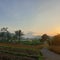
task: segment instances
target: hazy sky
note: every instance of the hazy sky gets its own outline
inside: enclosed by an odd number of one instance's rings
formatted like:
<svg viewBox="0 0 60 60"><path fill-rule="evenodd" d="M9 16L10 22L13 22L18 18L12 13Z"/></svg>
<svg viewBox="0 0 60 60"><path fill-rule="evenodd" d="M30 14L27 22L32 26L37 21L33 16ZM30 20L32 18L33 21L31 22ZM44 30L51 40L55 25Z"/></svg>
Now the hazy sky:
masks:
<svg viewBox="0 0 60 60"><path fill-rule="evenodd" d="M0 0L0 28L3 27L9 27L10 30L13 31L17 29L20 29L26 33L26 32L30 32L30 31L35 33L36 34L43 34L41 33L53 34L60 33L60 0Z"/></svg>

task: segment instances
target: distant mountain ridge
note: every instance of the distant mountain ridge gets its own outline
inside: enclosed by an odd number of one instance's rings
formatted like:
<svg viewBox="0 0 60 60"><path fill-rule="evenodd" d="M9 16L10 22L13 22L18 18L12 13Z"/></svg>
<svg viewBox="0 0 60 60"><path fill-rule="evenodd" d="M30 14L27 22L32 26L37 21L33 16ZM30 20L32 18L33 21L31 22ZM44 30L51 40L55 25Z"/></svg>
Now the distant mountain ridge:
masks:
<svg viewBox="0 0 60 60"><path fill-rule="evenodd" d="M32 32L30 32L22 36L25 38L41 38L41 36L39 35L34 35L34 33Z"/></svg>

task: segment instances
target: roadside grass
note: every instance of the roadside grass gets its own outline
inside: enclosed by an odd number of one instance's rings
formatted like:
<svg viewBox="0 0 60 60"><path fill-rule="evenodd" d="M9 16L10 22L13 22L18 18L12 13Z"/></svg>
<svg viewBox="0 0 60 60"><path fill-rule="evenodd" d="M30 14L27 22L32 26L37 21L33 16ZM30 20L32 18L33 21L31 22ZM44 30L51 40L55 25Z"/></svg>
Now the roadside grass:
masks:
<svg viewBox="0 0 60 60"><path fill-rule="evenodd" d="M49 51L50 50L58 54L60 54L60 46L52 45L49 47Z"/></svg>

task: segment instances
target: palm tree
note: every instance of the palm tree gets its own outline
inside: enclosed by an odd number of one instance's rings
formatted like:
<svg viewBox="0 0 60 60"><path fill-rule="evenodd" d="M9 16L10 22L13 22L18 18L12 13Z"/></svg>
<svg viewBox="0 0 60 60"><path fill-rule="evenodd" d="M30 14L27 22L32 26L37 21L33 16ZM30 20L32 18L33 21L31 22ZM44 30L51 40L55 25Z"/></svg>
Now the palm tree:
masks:
<svg viewBox="0 0 60 60"><path fill-rule="evenodd" d="M23 35L22 31L21 30L17 30L16 32L15 30L15 34L18 40L19 39L20 40L22 35Z"/></svg>

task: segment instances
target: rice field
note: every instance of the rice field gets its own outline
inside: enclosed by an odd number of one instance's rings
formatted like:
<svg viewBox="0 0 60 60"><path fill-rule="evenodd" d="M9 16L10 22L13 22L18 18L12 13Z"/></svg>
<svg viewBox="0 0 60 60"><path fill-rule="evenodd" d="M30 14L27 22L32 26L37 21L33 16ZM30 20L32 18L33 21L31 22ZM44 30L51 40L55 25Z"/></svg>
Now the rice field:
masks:
<svg viewBox="0 0 60 60"><path fill-rule="evenodd" d="M23 59L23 60L26 59L26 60L43 60L43 56L42 53L40 52L40 50L43 46L42 45L33 45L31 46L31 45L23 45L24 44L0 43L0 55L3 56L3 57L7 55L9 57L9 56L12 56L12 58L13 60L16 60L16 57L18 57L18 60L20 59L20 60ZM15 59L13 59L13 57L15 56ZM2 53L3 55L1 55ZM22 58L22 57L24 57ZM5 55L4 54L5 54ZM3 55L4 55L4 56ZM11 59L10 60L11 60Z"/></svg>

